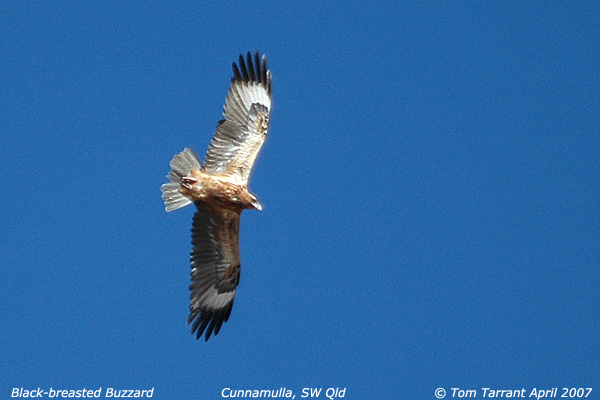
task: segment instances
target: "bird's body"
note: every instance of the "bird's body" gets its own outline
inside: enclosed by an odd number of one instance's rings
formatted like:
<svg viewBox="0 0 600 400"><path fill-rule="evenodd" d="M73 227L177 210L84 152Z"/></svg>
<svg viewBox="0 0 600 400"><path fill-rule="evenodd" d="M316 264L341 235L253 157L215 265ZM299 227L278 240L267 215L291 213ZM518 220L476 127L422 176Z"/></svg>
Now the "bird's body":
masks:
<svg viewBox="0 0 600 400"><path fill-rule="evenodd" d="M230 181L228 177L196 170L192 169L189 175L182 178L180 189L181 194L191 199L194 203L201 202L212 205L218 208L229 210L240 213L243 209L248 209L255 208L260 210L262 208L255 196L250 193L245 185L241 185Z"/></svg>
<svg viewBox="0 0 600 400"><path fill-rule="evenodd" d="M239 236L240 213L245 209L262 209L261 202L247 190L248 179L257 156L267 136L271 104L271 75L267 67L265 55L261 59L257 51L253 57L248 52L246 59L240 56L238 65L233 64L234 74L223 111L224 119L219 122L203 165L193 151L187 148L173 158L170 164L169 182L161 186L166 211L172 211L193 203L196 207L192 228L191 277L190 314L187 322L192 324L192 331L198 338L205 332L205 339L218 333L223 323L229 318L240 277Z"/></svg>

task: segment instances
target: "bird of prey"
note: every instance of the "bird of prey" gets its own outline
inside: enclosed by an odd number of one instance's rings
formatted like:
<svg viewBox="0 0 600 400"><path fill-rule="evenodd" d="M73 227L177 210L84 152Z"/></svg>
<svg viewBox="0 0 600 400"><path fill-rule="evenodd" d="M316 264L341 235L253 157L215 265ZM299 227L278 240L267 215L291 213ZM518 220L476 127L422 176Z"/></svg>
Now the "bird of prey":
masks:
<svg viewBox="0 0 600 400"><path fill-rule="evenodd" d="M169 182L162 185L161 189L166 211L172 211L193 203L196 207L191 230L192 236L190 300L188 324L192 323L191 332L199 339L205 331L205 341L213 334L218 335L222 325L229 318L240 277L239 234L240 213L245 209L262 210L262 205L255 196L248 191L247 187L250 174L258 154L267 136L272 98L272 81L265 54L261 58L257 51L253 56L249 51L245 58L240 54L238 64L233 63L233 75L223 110L223 118L218 123L203 164L191 149L186 148L170 161L171 170L167 176Z"/></svg>

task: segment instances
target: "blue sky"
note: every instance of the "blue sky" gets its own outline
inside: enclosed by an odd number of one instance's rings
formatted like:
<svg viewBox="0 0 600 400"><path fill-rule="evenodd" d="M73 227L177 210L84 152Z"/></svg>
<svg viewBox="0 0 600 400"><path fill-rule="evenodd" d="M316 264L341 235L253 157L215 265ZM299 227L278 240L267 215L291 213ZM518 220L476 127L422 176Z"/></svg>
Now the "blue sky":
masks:
<svg viewBox="0 0 600 400"><path fill-rule="evenodd" d="M596 2L426 2L327 2L195 3L6 3L0 6L0 148L2 168L0 332L0 397L9 397L13 387L154 389L154 399L221 399L222 389L292 389L299 399L303 388L347 387L345 398L434 398L435 388L478 389L488 387L497 389L591 387L600 392L599 296L600 228L600 8ZM231 318L209 342L194 340L187 327L191 207L166 214L159 194L172 156L187 146L204 155L220 114L231 76L231 64L240 53L257 49L267 53L273 76L274 105L269 137L249 183L265 210L243 212L241 226L242 277Z"/></svg>

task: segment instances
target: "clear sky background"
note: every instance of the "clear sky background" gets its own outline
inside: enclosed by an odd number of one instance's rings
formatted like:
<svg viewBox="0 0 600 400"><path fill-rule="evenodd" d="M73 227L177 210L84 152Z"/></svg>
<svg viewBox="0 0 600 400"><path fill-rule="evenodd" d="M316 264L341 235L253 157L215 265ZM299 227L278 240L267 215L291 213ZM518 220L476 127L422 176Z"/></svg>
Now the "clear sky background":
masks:
<svg viewBox="0 0 600 400"><path fill-rule="evenodd" d="M1 181L0 296L0 398L8 398L13 387L74 389L106 387L153 390L156 399L218 399L223 389L292 389L298 400L304 387L347 387L345 399L432 399L439 388L495 389L593 387L592 399L600 394L600 6L595 2L268 2L107 3L103 2L17 2L0 4L0 175ZM245 211L241 223L242 277L231 318L209 342L194 340L187 327L191 207L167 214L159 194L172 156L187 146L204 155L221 112L231 77L231 64L242 53L257 49L267 54L273 77L274 105L269 135L249 185L264 205L263 212Z"/></svg>

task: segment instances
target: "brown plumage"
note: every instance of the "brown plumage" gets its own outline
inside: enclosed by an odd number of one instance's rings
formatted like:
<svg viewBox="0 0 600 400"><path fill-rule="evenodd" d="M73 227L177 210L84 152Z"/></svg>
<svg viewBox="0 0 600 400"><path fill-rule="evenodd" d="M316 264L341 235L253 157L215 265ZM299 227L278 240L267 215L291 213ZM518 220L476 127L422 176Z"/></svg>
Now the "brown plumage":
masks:
<svg viewBox="0 0 600 400"><path fill-rule="evenodd" d="M248 52L246 58L240 55L238 64L233 63L233 75L223 111L224 118L218 124L203 165L191 149L187 148L173 158L170 164L172 168L168 176L170 182L163 184L161 188L166 211L172 211L192 203L196 204L196 212L193 218L192 231L190 315L187 321L192 324L192 332L198 339L205 331L205 340L209 339L212 333L218 334L223 323L228 320L232 309L236 289L240 279L239 230L240 213L245 209L262 209L261 202L247 190L248 180L257 156L267 136L271 103L271 74L267 67L266 57Z"/></svg>

